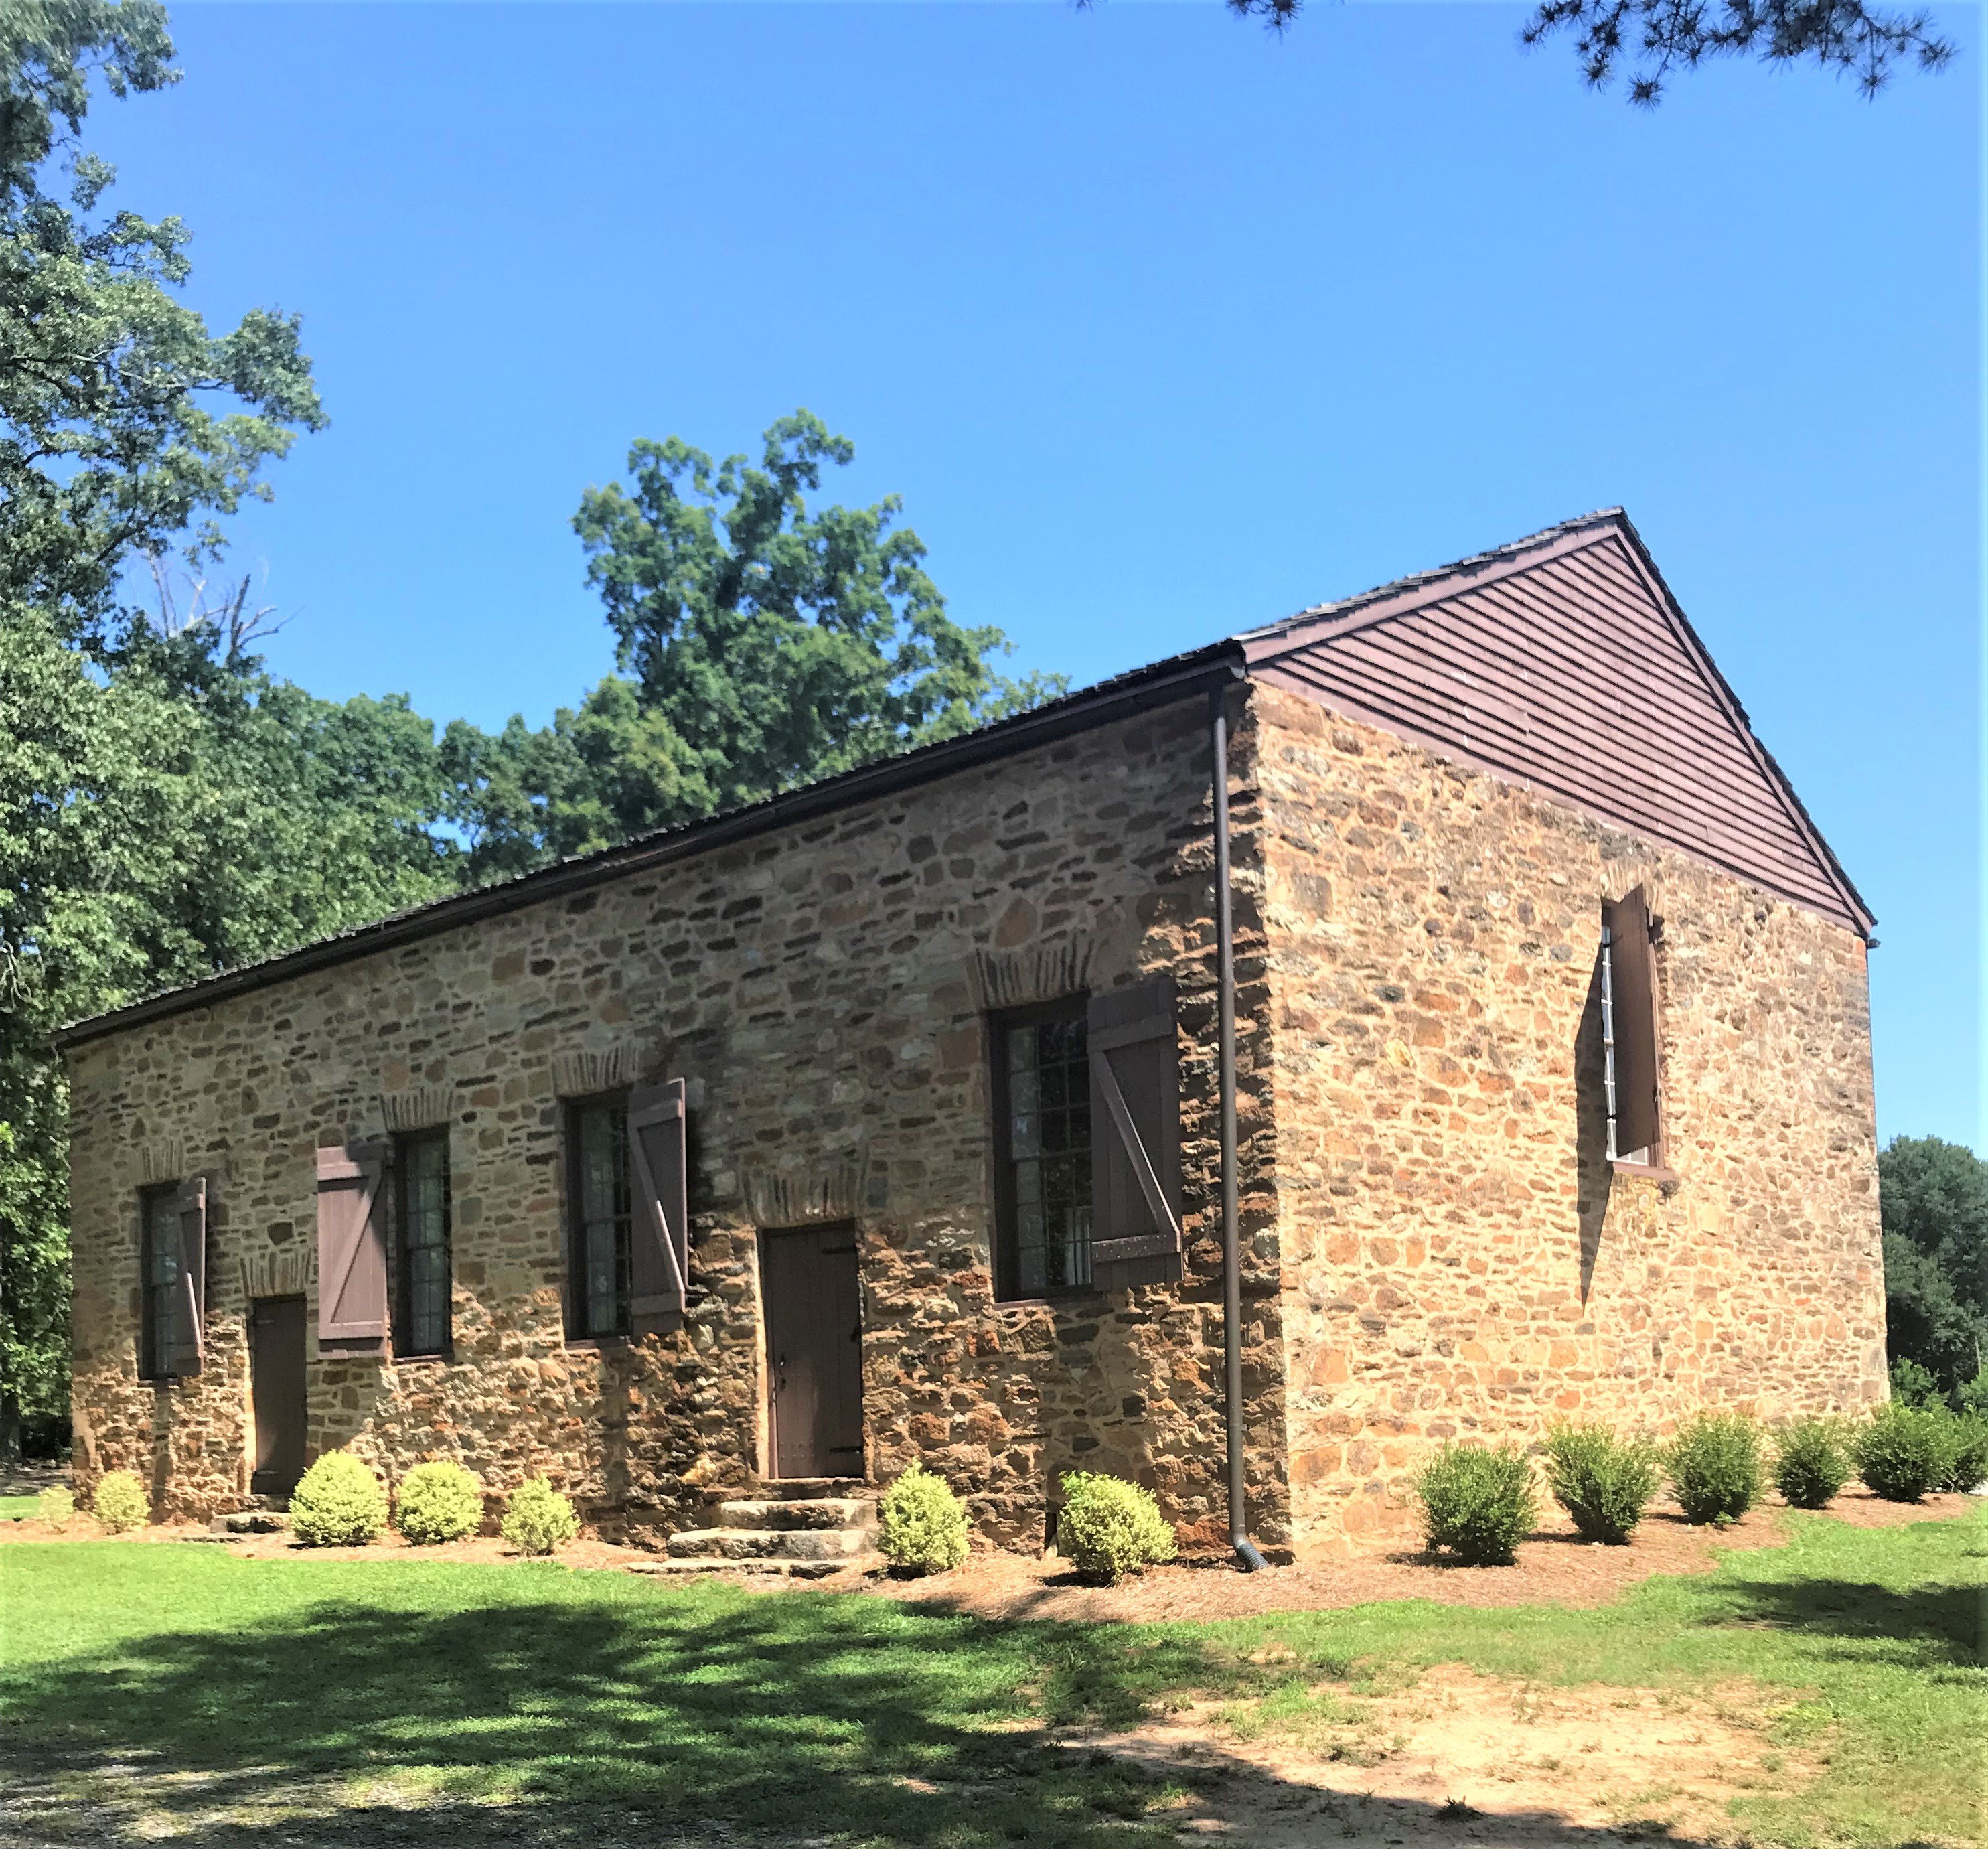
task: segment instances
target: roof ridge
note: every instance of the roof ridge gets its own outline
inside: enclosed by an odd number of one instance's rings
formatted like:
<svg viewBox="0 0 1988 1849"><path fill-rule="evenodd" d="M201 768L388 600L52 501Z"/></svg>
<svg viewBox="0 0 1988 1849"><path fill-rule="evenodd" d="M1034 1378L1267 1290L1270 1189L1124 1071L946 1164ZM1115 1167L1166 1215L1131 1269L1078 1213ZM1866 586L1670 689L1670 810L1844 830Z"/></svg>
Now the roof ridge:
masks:
<svg viewBox="0 0 1988 1849"><path fill-rule="evenodd" d="M1628 523L1625 506L1614 505L1566 519L1525 536L1449 563L1411 573L1358 592L1305 608L1276 622L1236 634L1232 639L1243 643L1278 635L1299 626L1347 614L1375 601L1410 592L1443 578L1503 563L1527 551L1548 545L1589 526L1608 523Z"/></svg>

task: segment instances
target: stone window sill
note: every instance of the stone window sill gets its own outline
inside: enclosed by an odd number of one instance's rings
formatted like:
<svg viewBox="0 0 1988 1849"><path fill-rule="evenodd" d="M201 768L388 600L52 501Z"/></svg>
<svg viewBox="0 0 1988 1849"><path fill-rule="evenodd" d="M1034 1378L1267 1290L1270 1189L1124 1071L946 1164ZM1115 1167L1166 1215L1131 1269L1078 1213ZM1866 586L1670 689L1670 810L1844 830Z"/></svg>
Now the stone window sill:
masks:
<svg viewBox="0 0 1988 1849"><path fill-rule="evenodd" d="M445 1367L453 1364L454 1358L452 1352L395 1354L393 1363L396 1367Z"/></svg>
<svg viewBox="0 0 1988 1849"><path fill-rule="evenodd" d="M1681 1179L1677 1172L1668 1167L1621 1161L1618 1159L1611 1161L1611 1167L1616 1174L1649 1179L1662 1183L1673 1183Z"/></svg>
<svg viewBox="0 0 1988 1849"><path fill-rule="evenodd" d="M564 1347L569 1351L608 1351L625 1350L631 1345L632 1338L627 1335L617 1334L595 1337L570 1337L565 1339Z"/></svg>

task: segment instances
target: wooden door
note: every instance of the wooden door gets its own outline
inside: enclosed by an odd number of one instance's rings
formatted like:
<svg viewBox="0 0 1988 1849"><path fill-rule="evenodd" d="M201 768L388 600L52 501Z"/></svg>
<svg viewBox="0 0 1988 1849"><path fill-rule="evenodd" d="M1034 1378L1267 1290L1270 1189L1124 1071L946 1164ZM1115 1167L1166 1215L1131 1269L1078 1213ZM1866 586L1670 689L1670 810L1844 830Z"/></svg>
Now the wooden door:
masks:
<svg viewBox="0 0 1988 1849"><path fill-rule="evenodd" d="M251 1303L251 1388L255 1452L251 1492L259 1496L288 1496L303 1472L306 1445L306 1299L301 1296L255 1298Z"/></svg>
<svg viewBox="0 0 1988 1849"><path fill-rule="evenodd" d="M762 1237L762 1263L772 1416L772 1474L779 1478L854 1477L864 1475L860 1315L857 1248L854 1227L844 1224L768 1232Z"/></svg>

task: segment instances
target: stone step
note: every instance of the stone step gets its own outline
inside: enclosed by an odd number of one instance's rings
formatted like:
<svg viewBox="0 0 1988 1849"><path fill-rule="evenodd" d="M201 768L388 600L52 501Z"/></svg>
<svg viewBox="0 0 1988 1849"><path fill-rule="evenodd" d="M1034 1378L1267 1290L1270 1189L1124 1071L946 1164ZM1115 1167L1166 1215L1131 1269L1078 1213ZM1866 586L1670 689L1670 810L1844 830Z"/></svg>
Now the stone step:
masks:
<svg viewBox="0 0 1988 1849"><path fill-rule="evenodd" d="M752 1530L721 1528L679 1532L669 1536L667 1550L671 1558L716 1557L729 1560L844 1560L868 1551L871 1536L866 1530L839 1529Z"/></svg>
<svg viewBox="0 0 1988 1849"><path fill-rule="evenodd" d="M719 1526L733 1530L870 1529L876 1523L876 1504L868 1499L839 1496L825 1496L812 1499L744 1500L725 1502L719 1507Z"/></svg>
<svg viewBox="0 0 1988 1849"><path fill-rule="evenodd" d="M250 1508L224 1514L216 1518L213 1525L216 1530L234 1534L268 1533L288 1530L292 1526L289 1515L265 1508Z"/></svg>
<svg viewBox="0 0 1988 1849"><path fill-rule="evenodd" d="M806 1500L823 1498L848 1498L862 1496L869 1487L862 1478L812 1478L766 1480L761 1485L759 1496L765 1499L783 1501Z"/></svg>
<svg viewBox="0 0 1988 1849"><path fill-rule="evenodd" d="M718 1575L736 1579L757 1580L813 1580L828 1577L850 1565L862 1563L864 1556L854 1560L732 1560L712 1555L624 1563L624 1570L640 1576L678 1578L701 1575Z"/></svg>

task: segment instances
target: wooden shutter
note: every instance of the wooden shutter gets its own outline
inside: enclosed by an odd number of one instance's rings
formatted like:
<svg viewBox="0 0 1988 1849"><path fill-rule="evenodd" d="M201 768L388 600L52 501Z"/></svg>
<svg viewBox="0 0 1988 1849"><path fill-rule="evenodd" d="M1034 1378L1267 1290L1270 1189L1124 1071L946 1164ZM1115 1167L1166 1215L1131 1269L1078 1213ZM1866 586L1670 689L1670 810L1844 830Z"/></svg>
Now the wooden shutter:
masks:
<svg viewBox="0 0 1988 1849"><path fill-rule="evenodd" d="M1174 983L1163 976L1134 986L1091 996L1087 1010L1093 1153L1093 1259L1099 1265L1179 1252L1182 1248L1178 1080Z"/></svg>
<svg viewBox="0 0 1988 1849"><path fill-rule="evenodd" d="M321 1351L384 1356L389 1321L385 1230L386 1192L384 1184L390 1150L384 1142L318 1150L319 1336Z"/></svg>
<svg viewBox="0 0 1988 1849"><path fill-rule="evenodd" d="M1652 1163L1660 1162L1659 1027L1658 999L1645 891L1640 886L1607 909L1610 935L1616 1099L1616 1148L1624 1156L1648 1149Z"/></svg>
<svg viewBox="0 0 1988 1849"><path fill-rule="evenodd" d="M685 1081L679 1078L660 1086L636 1087L627 1105L627 1137L631 1182L631 1333L664 1333L678 1327L687 1303L688 1252Z"/></svg>
<svg viewBox="0 0 1988 1849"><path fill-rule="evenodd" d="M205 1177L194 1177L181 1184L177 1197L179 1230L179 1270L178 1296L172 1323L171 1352L166 1371L175 1375L197 1375L202 1367L206 1231L206 1195Z"/></svg>

